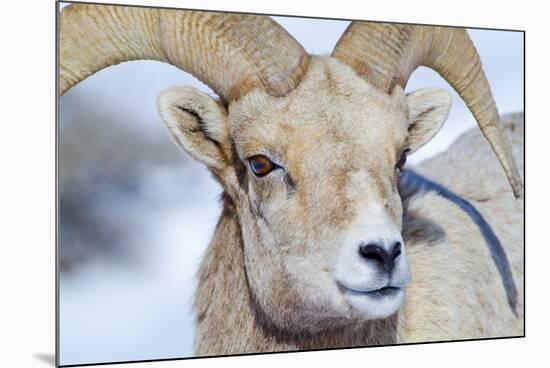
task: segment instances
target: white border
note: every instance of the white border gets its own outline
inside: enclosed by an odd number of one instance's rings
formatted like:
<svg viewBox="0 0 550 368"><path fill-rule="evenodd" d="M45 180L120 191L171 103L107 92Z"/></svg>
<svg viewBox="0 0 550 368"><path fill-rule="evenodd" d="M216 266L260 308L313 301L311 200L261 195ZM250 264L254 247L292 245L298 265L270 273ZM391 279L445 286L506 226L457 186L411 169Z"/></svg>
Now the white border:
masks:
<svg viewBox="0 0 550 368"><path fill-rule="evenodd" d="M0 313L1 348L0 361L2 366L44 367L51 366L36 356L51 356L54 351L54 82L54 1L41 1L3 3L0 33L2 40L2 118L0 134L0 156L2 172L0 183L0 244L2 251L0 273L2 297ZM545 139L548 135L547 98L543 86L547 87L548 42L547 13L541 1L537 7L526 2L484 1L382 1L374 2L342 0L325 4L280 0L269 2L195 0L181 1L121 1L117 3L330 17L443 24L527 30L526 59L527 187L527 338L520 339L407 346L301 353L133 364L126 367L166 367L279 366L334 366L351 363L363 366L395 365L433 367L496 366L500 367L517 366L545 359L543 348L547 346L548 310L546 261L550 255L543 232L547 217L544 207L544 191L547 187Z"/></svg>

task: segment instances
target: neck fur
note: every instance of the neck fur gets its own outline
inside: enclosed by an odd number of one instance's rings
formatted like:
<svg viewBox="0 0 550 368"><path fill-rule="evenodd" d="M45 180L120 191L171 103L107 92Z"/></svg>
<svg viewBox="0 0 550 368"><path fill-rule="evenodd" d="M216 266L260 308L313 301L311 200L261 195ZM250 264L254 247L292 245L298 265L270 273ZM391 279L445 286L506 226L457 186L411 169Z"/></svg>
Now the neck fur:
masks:
<svg viewBox="0 0 550 368"><path fill-rule="evenodd" d="M199 271L199 280L194 307L197 312L198 325L195 340L195 354L200 355L218 355L278 351L304 350L386 344L391 344L397 342L397 327L398 319L396 315L383 320L363 322L353 326L315 333L289 333L269 324L255 304L248 283L244 262L243 245L238 217L234 205L228 195L223 196L224 205L222 214Z"/></svg>

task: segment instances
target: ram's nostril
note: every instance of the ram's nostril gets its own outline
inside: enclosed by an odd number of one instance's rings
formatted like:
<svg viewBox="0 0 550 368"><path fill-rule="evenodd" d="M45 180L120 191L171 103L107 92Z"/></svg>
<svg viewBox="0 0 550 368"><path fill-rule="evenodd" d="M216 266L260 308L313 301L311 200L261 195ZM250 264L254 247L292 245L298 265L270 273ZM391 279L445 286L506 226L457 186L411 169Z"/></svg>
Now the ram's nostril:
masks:
<svg viewBox="0 0 550 368"><path fill-rule="evenodd" d="M360 253L365 259L374 261L381 264L382 266L386 267L390 261L389 254L382 247L375 243L369 243L360 247Z"/></svg>
<svg viewBox="0 0 550 368"><path fill-rule="evenodd" d="M401 250L402 245L401 242L396 242L392 248L391 255L391 259L394 260L401 255L402 251Z"/></svg>
<svg viewBox="0 0 550 368"><path fill-rule="evenodd" d="M400 242L396 242L391 248L389 252L382 246L376 243L369 243L365 245L361 245L359 248L361 256L368 261L384 268L387 272L391 272L395 265L394 260L401 255L402 251L401 249L402 245Z"/></svg>
<svg viewBox="0 0 550 368"><path fill-rule="evenodd" d="M385 260L384 251L378 246L374 244L369 244L362 246L360 249L361 253L364 258L374 260L384 264Z"/></svg>

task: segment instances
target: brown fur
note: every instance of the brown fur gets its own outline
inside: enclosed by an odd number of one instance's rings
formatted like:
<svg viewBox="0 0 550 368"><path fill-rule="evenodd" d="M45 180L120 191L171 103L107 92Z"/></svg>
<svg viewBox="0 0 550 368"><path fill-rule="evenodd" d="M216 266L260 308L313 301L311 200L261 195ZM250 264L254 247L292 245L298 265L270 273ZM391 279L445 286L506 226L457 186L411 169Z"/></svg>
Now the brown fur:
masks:
<svg viewBox="0 0 550 368"><path fill-rule="evenodd" d="M495 146L518 196L522 186L495 125L496 110L476 53L464 29L443 31L424 27L382 26L354 21L330 57L312 57L269 17L154 9L74 5L62 11L60 94L82 79L112 64L143 58L166 61L198 77L215 91L222 102L189 88L170 89L159 98L159 110L176 142L197 160L205 164L224 188L224 211L200 271L196 307L198 311L197 355L304 349L521 334L523 302L519 300L519 317L513 316L490 254L476 226L460 208L434 193L415 194L402 201L397 189L400 170L397 162L403 150L415 151L437 133L448 112L451 97L445 91L426 89L405 95L402 87L418 62L440 72L460 93ZM421 170L474 203L494 227L510 258L516 283L522 284L522 202L515 202L503 184L504 176L484 144L475 138L465 138L449 151L422 166ZM274 171L260 177L249 168L250 158L260 154L273 163ZM472 83L462 83L472 69L476 77ZM470 63L455 63L466 56ZM523 144L515 142L516 155Z"/></svg>
<svg viewBox="0 0 550 368"><path fill-rule="evenodd" d="M523 279L522 232L506 230L508 224L498 225L495 216L505 212L521 221L521 211L503 211L504 203L489 211L484 204L474 203L494 226L512 262L515 282L519 289L518 317L513 316L506 301L502 286L483 239L465 213L455 205L431 192L413 197L408 201L404 216L404 233L413 270L413 281L409 288L405 305L399 313L399 327L394 319L361 323L351 328L327 331L323 333L290 335L258 321L258 311L252 299L247 285L240 228L232 203L227 198L224 202L224 212L200 272L200 279L195 305L199 317L196 341L197 355L211 355L310 349L331 347L364 346L382 344L523 335ZM449 153L474 142L479 134L476 129L452 146ZM500 168L487 146L486 152L492 167ZM514 144L522 134L522 129L516 129L512 138ZM509 192L504 202L516 203ZM440 157L427 162L424 166L431 166ZM470 263L459 263L455 259L462 259ZM514 125L521 126L522 121L516 121ZM459 173L452 169L448 174ZM521 156L516 156L521 166ZM472 259L472 251L477 257Z"/></svg>
<svg viewBox="0 0 550 368"><path fill-rule="evenodd" d="M223 213L199 273L199 282L195 302L198 319L198 326L195 345L196 354L201 356L227 354L316 349L330 347L362 346L377 344L390 344L396 342L396 316L385 320L357 324L359 325L351 328L343 328L312 334L296 334L278 329L266 321L250 293L244 264L243 247L238 220L231 199L225 198Z"/></svg>
<svg viewBox="0 0 550 368"><path fill-rule="evenodd" d="M394 164L404 148L414 151L434 135L446 117L450 102L448 94L432 90L422 90L406 96L398 86L390 96L373 88L345 65L331 58L313 58L301 84L286 96L275 98L258 89L223 109L212 103L211 98L188 89L178 89L168 92L159 99L160 112L180 145L212 170L225 189L223 213L200 270L195 307L198 313L196 355L212 355L338 347L515 335L522 335L523 301L519 301L517 318L510 310L503 287L484 240L476 226L461 208L434 193L413 195L403 204L396 189L397 179ZM419 170L471 201L493 227L509 255L518 291L522 295L522 202L516 201L510 191L502 193L479 184L479 179L501 189L506 180L488 145L482 142L479 148L471 149L477 137L461 139L446 153L422 165ZM413 278L407 289L405 300L398 312L379 319L369 317L370 309L363 310L347 302L342 287L335 280L343 255L373 234L370 222L402 230L406 246L400 259L411 264ZM247 157L265 155L282 167L260 179L248 170ZM194 111L203 111L206 118L187 115L172 107L185 102ZM357 274L353 251L348 269L344 261L344 276L354 278ZM523 147L517 128L512 139L517 158Z"/></svg>

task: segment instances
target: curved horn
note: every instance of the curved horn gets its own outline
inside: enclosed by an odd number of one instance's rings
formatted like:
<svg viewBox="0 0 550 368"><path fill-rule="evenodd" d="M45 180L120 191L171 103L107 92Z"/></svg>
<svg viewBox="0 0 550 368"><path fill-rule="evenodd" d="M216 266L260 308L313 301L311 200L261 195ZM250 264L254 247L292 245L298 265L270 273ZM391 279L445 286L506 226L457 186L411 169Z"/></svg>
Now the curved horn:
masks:
<svg viewBox="0 0 550 368"><path fill-rule="evenodd" d="M513 157L511 147L500 122L496 106L488 82L482 69L478 53L468 35L464 29L454 28L359 22L352 22L338 42L333 52L332 56L349 65L360 75L366 77L369 83L390 93L396 83L405 88L410 75L420 66L427 66L439 73L460 95L474 116L483 134L491 145L501 164L511 185L516 198L523 197L523 184Z"/></svg>
<svg viewBox="0 0 550 368"><path fill-rule="evenodd" d="M210 87L227 102L233 101L255 88L263 88L272 95L280 96L295 88L307 66L310 58L299 43L274 21L268 17L253 15L199 12L179 10L117 6L76 4L65 7L61 13L60 52L60 94L64 94L70 88L85 78L106 67L126 61L148 59L166 62L192 74Z"/></svg>

